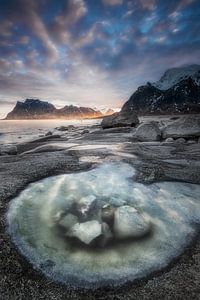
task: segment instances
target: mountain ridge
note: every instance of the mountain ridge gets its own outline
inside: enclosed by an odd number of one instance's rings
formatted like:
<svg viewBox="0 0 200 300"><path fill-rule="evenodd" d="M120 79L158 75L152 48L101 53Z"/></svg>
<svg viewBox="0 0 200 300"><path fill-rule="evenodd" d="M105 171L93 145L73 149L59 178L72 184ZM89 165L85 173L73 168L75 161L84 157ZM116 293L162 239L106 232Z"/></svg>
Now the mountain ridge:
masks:
<svg viewBox="0 0 200 300"><path fill-rule="evenodd" d="M139 87L124 104L122 107L121 112L129 112L133 111L137 114L141 115L150 114L163 114L196 113L200 113L200 65L191 65L187 67L175 68L167 70L161 78L156 84L148 82L147 84ZM158 87L160 82L162 84L162 89ZM184 76L183 70L187 71ZM163 88L169 86L166 90ZM187 74L193 74L190 76Z"/></svg>
<svg viewBox="0 0 200 300"><path fill-rule="evenodd" d="M38 119L54 119L58 118L69 119L79 118L77 119L89 118L93 118L103 116L103 115L100 111L87 107L80 107L72 105L65 106L62 108L58 109L52 104L46 101L42 101L38 99L27 99L23 102L24 101L18 101L12 111L8 113L5 119L7 120Z"/></svg>

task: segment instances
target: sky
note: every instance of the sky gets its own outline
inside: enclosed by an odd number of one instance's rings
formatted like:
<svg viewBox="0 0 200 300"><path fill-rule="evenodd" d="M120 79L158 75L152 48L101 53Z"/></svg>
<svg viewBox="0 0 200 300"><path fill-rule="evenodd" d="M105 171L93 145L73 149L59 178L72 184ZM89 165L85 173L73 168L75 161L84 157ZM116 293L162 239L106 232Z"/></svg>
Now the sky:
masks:
<svg viewBox="0 0 200 300"><path fill-rule="evenodd" d="M71 104L75 105L102 108L119 108L140 85L158 80L166 69L200 62L200 0L99 0L0 0L0 117L4 116L13 106L17 100L23 100L27 98L36 98L49 101L57 107Z"/></svg>

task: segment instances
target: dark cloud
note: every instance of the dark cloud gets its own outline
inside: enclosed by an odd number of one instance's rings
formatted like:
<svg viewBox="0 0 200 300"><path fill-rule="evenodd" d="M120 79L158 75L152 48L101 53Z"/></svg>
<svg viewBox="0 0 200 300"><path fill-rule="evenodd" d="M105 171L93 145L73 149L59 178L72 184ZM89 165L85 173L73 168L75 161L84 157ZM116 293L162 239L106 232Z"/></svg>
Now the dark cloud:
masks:
<svg viewBox="0 0 200 300"><path fill-rule="evenodd" d="M89 0L1 0L0 5L0 103L3 99L33 96L49 99L53 98L59 103L64 102L86 104L97 106L105 105L116 106L123 102L139 84L158 79L162 72L167 68L192 63L199 63L200 37L198 33L200 29L200 8L198 0L175 0L171 1L153 0L101 0L97 1Z"/></svg>

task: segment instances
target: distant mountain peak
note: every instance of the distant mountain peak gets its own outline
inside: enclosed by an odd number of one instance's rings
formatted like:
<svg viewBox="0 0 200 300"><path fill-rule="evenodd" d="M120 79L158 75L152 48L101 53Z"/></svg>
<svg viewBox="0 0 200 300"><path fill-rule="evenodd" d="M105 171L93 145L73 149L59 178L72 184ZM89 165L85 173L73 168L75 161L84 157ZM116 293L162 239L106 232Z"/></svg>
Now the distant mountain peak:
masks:
<svg viewBox="0 0 200 300"><path fill-rule="evenodd" d="M102 113L93 109L86 107L80 107L72 105L67 105L60 109L56 109L55 106L48 102L37 99L27 99L24 101L17 101L17 102L13 110L7 115L6 119L50 119L61 118L65 119L84 118L93 118L102 116Z"/></svg>

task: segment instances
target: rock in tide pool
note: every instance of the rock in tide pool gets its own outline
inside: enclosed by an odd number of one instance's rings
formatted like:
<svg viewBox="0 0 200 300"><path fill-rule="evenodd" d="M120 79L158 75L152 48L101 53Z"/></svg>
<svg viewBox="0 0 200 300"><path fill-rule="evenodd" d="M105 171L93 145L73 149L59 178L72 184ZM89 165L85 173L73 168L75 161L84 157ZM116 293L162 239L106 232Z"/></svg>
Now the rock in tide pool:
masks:
<svg viewBox="0 0 200 300"><path fill-rule="evenodd" d="M102 208L101 216L102 220L103 221L109 224L112 224L114 219L114 213L116 208L111 205L107 204L108 205L104 205Z"/></svg>
<svg viewBox="0 0 200 300"><path fill-rule="evenodd" d="M150 226L148 222L145 219L142 214L141 214L134 208L127 205L119 207L118 207L115 212L114 219L114 233L116 237L122 239L131 238L138 238L144 236L150 230Z"/></svg>
<svg viewBox="0 0 200 300"><path fill-rule="evenodd" d="M158 125L156 122L152 121L153 122L148 122L140 125L140 126L137 127L135 134L133 137L135 137L140 141L159 141L161 138L161 130L160 130Z"/></svg>
<svg viewBox="0 0 200 300"><path fill-rule="evenodd" d="M71 228L67 234L66 235L70 237L74 237L77 238L84 243L88 245L94 240L102 234L102 230L101 225L98 221L94 220L90 221L89 221L82 223L78 223L71 227Z"/></svg>
<svg viewBox="0 0 200 300"><path fill-rule="evenodd" d="M77 210L80 216L81 216L85 219L89 216L91 212L94 208L97 202L96 199L97 198L93 195L88 195L90 196L82 197L77 204Z"/></svg>
<svg viewBox="0 0 200 300"><path fill-rule="evenodd" d="M78 220L77 216L74 215L69 213L70 214L65 215L59 222L59 225L66 229L67 230L68 230L78 222Z"/></svg>

